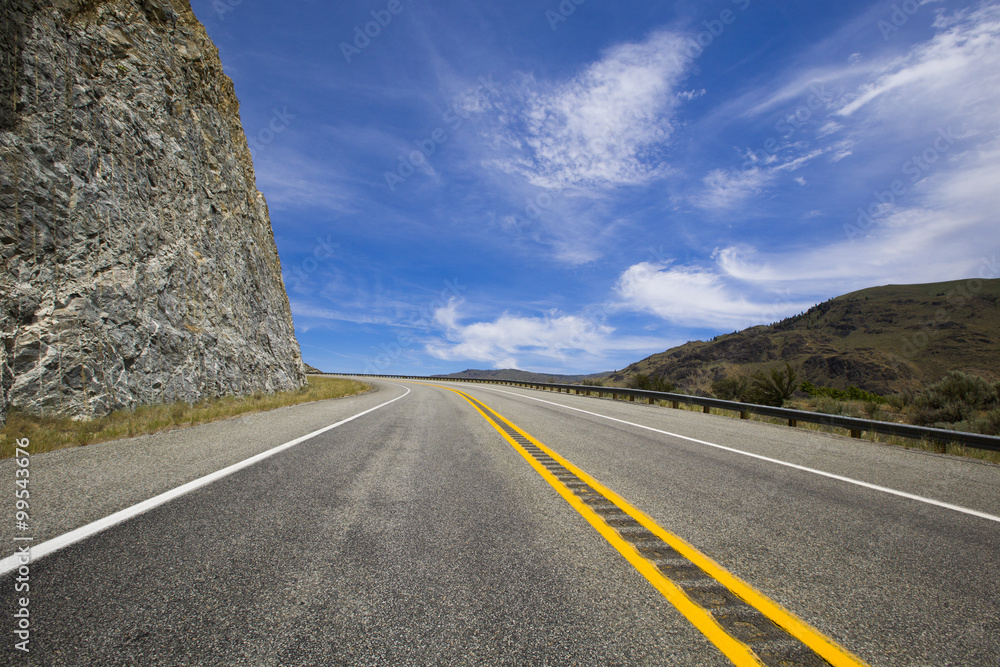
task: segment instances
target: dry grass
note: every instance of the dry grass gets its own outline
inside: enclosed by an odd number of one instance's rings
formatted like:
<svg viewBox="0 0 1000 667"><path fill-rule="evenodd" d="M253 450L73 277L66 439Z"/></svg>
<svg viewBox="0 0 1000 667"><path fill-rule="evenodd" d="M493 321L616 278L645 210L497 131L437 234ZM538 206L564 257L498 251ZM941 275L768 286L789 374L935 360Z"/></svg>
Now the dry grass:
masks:
<svg viewBox="0 0 1000 667"><path fill-rule="evenodd" d="M965 447L961 445L939 443L885 435L868 432L862 432L863 439L868 441L899 446L910 449L967 457L1000 464L1000 452ZM802 422L795 427L818 432L840 435L847 435L849 431L845 429L818 424ZM750 413L749 420L777 425L788 426L788 420L758 415ZM741 415L737 412L723 409L711 408L710 414L737 418ZM698 412L702 412L704 408L695 405L680 403L679 409ZM657 405L664 407L669 407L670 403L658 400Z"/></svg>
<svg viewBox="0 0 1000 667"><path fill-rule="evenodd" d="M299 390L241 397L229 396L201 401L195 404L181 402L164 405L141 406L132 411L118 411L94 420L77 421L64 417L37 417L11 410L5 426L0 429L0 458L12 457L15 440L25 438L31 440L30 451L35 454L68 447L79 446L196 425L255 412L261 412L314 401L344 397L367 391L371 387L360 381L310 376L306 386Z"/></svg>

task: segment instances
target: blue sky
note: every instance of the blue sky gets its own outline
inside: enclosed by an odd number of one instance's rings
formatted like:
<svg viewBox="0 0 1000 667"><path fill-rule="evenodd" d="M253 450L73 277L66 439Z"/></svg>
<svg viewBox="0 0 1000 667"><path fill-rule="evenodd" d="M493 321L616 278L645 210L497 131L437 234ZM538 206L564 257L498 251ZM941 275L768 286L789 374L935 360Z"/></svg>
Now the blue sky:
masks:
<svg viewBox="0 0 1000 667"><path fill-rule="evenodd" d="M733 0L658 2L583 0L448 1L193 0L193 8L218 46L226 72L234 81L261 191L267 199L304 361L327 371L430 374L491 367L570 373L613 370L675 345L780 319L833 296L876 285L999 277L1000 147L1000 2Z"/></svg>

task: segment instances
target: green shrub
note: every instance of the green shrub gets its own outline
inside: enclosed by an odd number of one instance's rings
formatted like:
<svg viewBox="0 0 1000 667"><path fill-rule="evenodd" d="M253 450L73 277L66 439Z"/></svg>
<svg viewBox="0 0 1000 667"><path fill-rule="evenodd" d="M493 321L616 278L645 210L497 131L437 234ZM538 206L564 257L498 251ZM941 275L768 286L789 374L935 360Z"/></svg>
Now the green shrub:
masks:
<svg viewBox="0 0 1000 667"><path fill-rule="evenodd" d="M846 390L842 390L830 387L817 386L808 381L804 381L800 387L802 391L813 397L825 396L843 401L852 400L865 402L884 403L888 402L886 398L877 394L862 389L853 385L849 386Z"/></svg>
<svg viewBox="0 0 1000 667"><path fill-rule="evenodd" d="M748 398L750 391L750 378L743 375L735 375L719 379L712 383L712 392L715 397L724 400L728 400L745 402Z"/></svg>
<svg viewBox="0 0 1000 667"><path fill-rule="evenodd" d="M635 374L628 380L627 387L633 389L663 392L673 392L676 386L666 380L664 376L655 376L648 374Z"/></svg>
<svg viewBox="0 0 1000 667"><path fill-rule="evenodd" d="M913 395L906 393L898 393L885 398L887 403L887 404L896 410L901 411L907 407L913 401Z"/></svg>
<svg viewBox="0 0 1000 667"><path fill-rule="evenodd" d="M600 387L604 386L604 381L600 379L585 379L580 382L580 385L585 386L591 386Z"/></svg>
<svg viewBox="0 0 1000 667"><path fill-rule="evenodd" d="M980 432L987 434L1000 436L1000 407L991 411L985 418L985 428Z"/></svg>
<svg viewBox="0 0 1000 667"><path fill-rule="evenodd" d="M969 421L976 417L979 412L993 410L1000 406L997 387L980 377L966 374L958 371L951 371L938 382L928 387L915 397L911 409L913 422L920 425L935 425L956 424Z"/></svg>
<svg viewBox="0 0 1000 667"><path fill-rule="evenodd" d="M751 384L749 398L751 402L777 407L781 407L787 399L791 397L798 386L796 372L787 361L784 369L778 368L771 368L769 372L759 371L754 374Z"/></svg>

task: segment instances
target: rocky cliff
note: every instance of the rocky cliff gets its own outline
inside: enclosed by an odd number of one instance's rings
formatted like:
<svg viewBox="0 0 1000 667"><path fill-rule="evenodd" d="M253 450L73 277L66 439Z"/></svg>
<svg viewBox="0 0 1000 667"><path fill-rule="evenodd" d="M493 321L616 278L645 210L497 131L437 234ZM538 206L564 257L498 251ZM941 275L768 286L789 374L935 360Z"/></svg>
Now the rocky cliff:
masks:
<svg viewBox="0 0 1000 667"><path fill-rule="evenodd" d="M0 333L0 414L11 404L30 412L88 417L139 404L296 388L305 380L265 201L258 190L231 80L224 75L217 51L185 0L4 0L0 13Z"/></svg>

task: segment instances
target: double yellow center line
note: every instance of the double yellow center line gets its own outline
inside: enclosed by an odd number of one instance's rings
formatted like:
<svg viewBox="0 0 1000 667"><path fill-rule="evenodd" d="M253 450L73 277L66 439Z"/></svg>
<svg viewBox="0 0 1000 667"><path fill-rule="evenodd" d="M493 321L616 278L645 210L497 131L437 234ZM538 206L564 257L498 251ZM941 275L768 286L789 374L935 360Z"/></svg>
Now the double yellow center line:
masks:
<svg viewBox="0 0 1000 667"><path fill-rule="evenodd" d="M454 392L470 403L578 513L582 516L640 573L705 636L737 666L800 667L860 667L865 663L726 570L679 537L657 525L653 520L555 452L472 396L450 387L432 385Z"/></svg>

